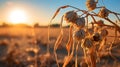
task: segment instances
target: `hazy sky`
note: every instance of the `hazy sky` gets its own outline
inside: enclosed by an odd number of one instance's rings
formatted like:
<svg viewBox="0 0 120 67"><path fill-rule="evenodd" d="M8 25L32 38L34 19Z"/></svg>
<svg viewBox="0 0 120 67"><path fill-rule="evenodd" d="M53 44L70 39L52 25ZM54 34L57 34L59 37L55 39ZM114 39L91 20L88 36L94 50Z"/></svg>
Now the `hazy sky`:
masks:
<svg viewBox="0 0 120 67"><path fill-rule="evenodd" d="M30 24L34 22L38 22L42 25L44 25L49 24L47 23L51 20L50 19L53 15L57 8L64 5L71 5L77 7L81 9L86 9L85 5L85 1L87 0L0 0L0 21L6 21L7 23L8 19L7 21L8 17L7 19L9 12L10 11L14 9L14 8L18 8L23 10L26 11L26 12L29 17L29 21L26 23L30 23ZM120 9L119 4L120 6L120 0L99 0L99 2L98 6L103 5L104 5L109 9L116 12L120 13ZM57 16L56 20L53 21L55 22L59 22L60 20L60 16L62 16L62 14L65 14L63 13L69 10L74 10L72 9L68 8L70 9L62 10L60 14L60 15Z"/></svg>

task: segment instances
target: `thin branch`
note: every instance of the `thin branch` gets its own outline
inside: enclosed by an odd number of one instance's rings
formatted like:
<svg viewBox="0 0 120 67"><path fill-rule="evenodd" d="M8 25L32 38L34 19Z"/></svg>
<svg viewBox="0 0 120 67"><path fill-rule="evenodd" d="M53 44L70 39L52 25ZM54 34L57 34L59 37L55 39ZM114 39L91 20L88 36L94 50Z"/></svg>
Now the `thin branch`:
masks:
<svg viewBox="0 0 120 67"><path fill-rule="evenodd" d="M112 13L118 15L120 15L120 13L113 12L109 10L111 14Z"/></svg>
<svg viewBox="0 0 120 67"><path fill-rule="evenodd" d="M68 5L70 6L69 7L76 9L79 11L84 12L82 13L86 14L90 11L82 10L73 6Z"/></svg>
<svg viewBox="0 0 120 67"><path fill-rule="evenodd" d="M120 19L116 13L115 15L117 18L120 23Z"/></svg>
<svg viewBox="0 0 120 67"><path fill-rule="evenodd" d="M93 15L89 14L93 20L95 24L96 23L97 25L97 22Z"/></svg>
<svg viewBox="0 0 120 67"><path fill-rule="evenodd" d="M120 27L108 18L103 18L113 24L119 32L120 34Z"/></svg>
<svg viewBox="0 0 120 67"><path fill-rule="evenodd" d="M88 29L88 14L86 17L87 27L87 31Z"/></svg>
<svg viewBox="0 0 120 67"><path fill-rule="evenodd" d="M64 14L61 19L60 29L61 31L59 36L58 37L54 46L54 53L57 65L59 66L57 67L60 67L58 61L57 55L56 51L59 46L60 45L63 38L63 29L62 28L63 18Z"/></svg>
<svg viewBox="0 0 120 67"><path fill-rule="evenodd" d="M78 57L77 55L78 53L79 42L80 44L79 40L76 46L76 52L75 56L76 54L75 58L76 56L75 61L75 67L78 67L78 61L77 63Z"/></svg>

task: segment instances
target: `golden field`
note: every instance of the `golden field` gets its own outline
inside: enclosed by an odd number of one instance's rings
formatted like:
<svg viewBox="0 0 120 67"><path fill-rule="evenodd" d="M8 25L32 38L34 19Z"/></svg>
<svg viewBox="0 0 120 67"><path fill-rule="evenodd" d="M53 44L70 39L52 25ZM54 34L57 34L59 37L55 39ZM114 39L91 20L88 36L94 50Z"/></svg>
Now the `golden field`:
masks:
<svg viewBox="0 0 120 67"><path fill-rule="evenodd" d="M0 67L9 67L7 66L14 67L33 67L36 63L38 67L57 67L56 64L53 52L53 48L56 40L58 36L60 33L60 29L58 28L50 28L50 56L49 53L47 57L46 50L48 49L46 49L48 42L48 28L34 28L18 27L1 27L0 30L0 63ZM109 55L102 57L102 59L97 65L97 67L119 67L120 59L120 53L119 55L120 49L120 43L119 44L118 42L120 42L120 38L120 34L118 33L117 41L117 47L114 47L115 50L112 51L113 56L115 56L116 57L118 61L116 61L110 57L109 56ZM64 34L63 38L62 43L59 47L57 51L59 61L62 66L63 60L67 54L67 52L65 46L68 41L69 31L69 29L68 28L64 28ZM107 39L107 43L111 43L114 39L114 29L108 29L109 34L108 35ZM81 63L83 54L82 49L83 48L79 47L80 48L78 52L79 58L79 63L80 61ZM71 64L75 65L74 64L74 61L71 61L68 66L69 67L73 66ZM37 57L36 59L36 53L33 51L38 50ZM48 56L49 56L51 57L49 58ZM36 62L37 59L37 64Z"/></svg>

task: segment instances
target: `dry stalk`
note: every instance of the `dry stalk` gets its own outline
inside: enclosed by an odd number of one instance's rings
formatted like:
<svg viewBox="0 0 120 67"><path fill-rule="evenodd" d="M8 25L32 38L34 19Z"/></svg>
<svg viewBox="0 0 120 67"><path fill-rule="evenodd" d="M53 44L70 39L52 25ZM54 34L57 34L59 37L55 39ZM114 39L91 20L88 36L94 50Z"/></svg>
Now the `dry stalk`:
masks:
<svg viewBox="0 0 120 67"><path fill-rule="evenodd" d="M111 43L109 48L108 53L116 62L118 60L113 56L111 52L113 43Z"/></svg>
<svg viewBox="0 0 120 67"><path fill-rule="evenodd" d="M115 31L114 34L115 32L115 37L113 43L115 43L117 39L117 29L115 27Z"/></svg>
<svg viewBox="0 0 120 67"><path fill-rule="evenodd" d="M110 52L108 52L111 57L115 60L117 60L112 54L111 52L113 45L117 39L117 28L115 28L115 36L114 41L110 44L109 51Z"/></svg>
<svg viewBox="0 0 120 67"><path fill-rule="evenodd" d="M65 61L63 65L63 67L67 67L66 66L70 61L73 57L75 47L75 43L74 45L75 42L73 42L72 49L72 51L70 55L66 57Z"/></svg>
<svg viewBox="0 0 120 67"><path fill-rule="evenodd" d="M87 29L88 31L88 14L86 17Z"/></svg>
<svg viewBox="0 0 120 67"><path fill-rule="evenodd" d="M63 16L62 16L61 20L60 29L61 31L59 36L58 37L54 46L54 53L55 57L58 67L59 67L59 65L57 55L56 51L60 44L61 44L63 37L63 29L62 28Z"/></svg>
<svg viewBox="0 0 120 67"><path fill-rule="evenodd" d="M48 25L48 40L47 49L47 53L51 53L49 51L50 46L49 48L50 39L49 41L50 37L50 24L51 24L53 19L57 16L60 10L68 7L68 5L64 5L66 6L62 6L59 8L57 10L50 21L50 23ZM63 17L62 15L62 20L60 21L63 21ZM61 24L62 26L62 23Z"/></svg>
<svg viewBox="0 0 120 67"><path fill-rule="evenodd" d="M115 41L117 36L117 30L120 34L120 26L115 23L108 18L108 16L110 13L114 14L117 18L120 23L120 19L118 15L120 15L119 13L116 13L109 10L103 6L102 7L98 7L96 6L98 2L98 0L94 1L96 0L87 0L88 4L87 2L87 8L88 6L89 10L82 10L73 6L68 5L60 7L61 8L58 8L51 20L50 23L51 23L53 19L57 16L61 9L68 8L68 7L78 10L75 12L73 11L70 12L70 11L65 14L65 16L64 16L66 21L68 22L72 22L71 26L70 24L69 33L69 38L68 42L66 46L67 52L68 50L68 55L65 59L63 66L63 67L67 67L66 66L70 61L73 57L75 46L75 38L73 41L73 27L74 25L77 26L77 19L80 18L81 18L81 16L86 15L84 18L87 20L85 21L87 24L87 33L88 31L88 20L90 15L93 20L93 24L98 24L98 25L102 26L106 26L110 27L108 26L112 27L110 25L102 24L101 24L97 22L95 17L98 17L103 19L111 23L112 25L113 23L113 28L114 26L116 30L115 31ZM86 62L87 62L90 67L96 67L96 47L92 40L88 38L88 42L86 44L82 44L81 48L82 46L84 53L84 58ZM58 64L58 67L59 67L59 64L57 59L57 55L56 51L59 46L60 45L63 38L63 32L62 27L63 15L62 17L61 24L60 26L61 32L57 39L57 40L54 47L54 52L57 64ZM106 42L106 37L103 37L103 38L101 42L100 41L100 39L98 38L99 40L96 41L99 42L100 42L100 44L100 48L99 46L98 52L100 52L104 46L104 45ZM75 61L75 67L77 67L77 62L78 64L77 60L78 56L77 55L78 51L78 47L79 41L76 46ZM96 8L101 8L98 14L97 14L94 12L90 13L92 12L89 12L95 9L98 9ZM82 23L79 23L77 28L74 29L80 29L85 27L83 25L82 27ZM79 18L76 12L78 12L79 12L79 11L83 13L80 17ZM110 48L110 53L111 57L115 58L111 55L112 44L111 43L109 50ZM50 26L48 26L48 45L49 43L49 30ZM47 47L48 53L49 51L49 44ZM85 39L86 38L83 38L83 43ZM74 16L70 17L72 16L70 15L75 15L75 18ZM92 27L92 29L94 29L94 25ZM97 33L97 31L93 32L96 33ZM88 57L91 59L86 58ZM73 49L72 50L72 51L69 50ZM92 3L89 2L94 2ZM81 24L81 28L80 26ZM83 34L82 32L81 34ZM90 37L92 37L91 35Z"/></svg>
<svg viewBox="0 0 120 67"><path fill-rule="evenodd" d="M57 39L54 47L54 50L56 50L61 43L61 42L63 38L63 32L62 25L63 21L63 17L62 15L60 26L60 34Z"/></svg>
<svg viewBox="0 0 120 67"><path fill-rule="evenodd" d="M116 41L118 36L116 27L115 30L115 38L114 43ZM120 20L119 19L119 21L120 21ZM117 24L117 21L116 22Z"/></svg>
<svg viewBox="0 0 120 67"><path fill-rule="evenodd" d="M70 54L71 47L73 43L72 30L73 26L71 25L70 24L69 34L69 38L68 42L66 46L66 48L68 52L68 57Z"/></svg>
<svg viewBox="0 0 120 67"><path fill-rule="evenodd" d="M102 18L105 20L113 24L119 33L120 33L120 26L115 23L108 18ZM99 17L100 18L97 14L93 15L91 13L90 17L91 16L95 23L96 24L98 23L96 22L94 17L93 16ZM106 26L111 26L109 25L103 25Z"/></svg>
<svg viewBox="0 0 120 67"><path fill-rule="evenodd" d="M119 26L112 21L108 18L103 18L113 24L117 30L117 32L118 30L120 34L120 26Z"/></svg>
<svg viewBox="0 0 120 67"><path fill-rule="evenodd" d="M120 23L120 19L116 13L115 15L117 18Z"/></svg>
<svg viewBox="0 0 120 67"><path fill-rule="evenodd" d="M61 42L63 38L63 33L62 31L58 38L55 44L54 49L54 53L55 57L58 67L59 67L58 58L57 60L57 55L56 51Z"/></svg>
<svg viewBox="0 0 120 67"><path fill-rule="evenodd" d="M95 46L91 47L93 48L90 48L89 52L90 50L90 53L91 65L91 67L96 67L96 57Z"/></svg>
<svg viewBox="0 0 120 67"><path fill-rule="evenodd" d="M105 20L109 22L114 25L117 30L117 32L118 30L120 34L120 26L115 23L112 21L107 17L106 18L102 18ZM94 19L93 15L94 16L101 18L102 17L100 17L94 12L93 11L94 15L91 14L91 17ZM120 15L117 13L116 13L116 14Z"/></svg>
<svg viewBox="0 0 120 67"><path fill-rule="evenodd" d="M120 15L120 13L117 13L109 10L110 12L111 13L116 15Z"/></svg>
<svg viewBox="0 0 120 67"><path fill-rule="evenodd" d="M103 48L105 44L106 38L104 37L100 43L100 45L98 51L102 51Z"/></svg>
<svg viewBox="0 0 120 67"><path fill-rule="evenodd" d="M86 61L87 59L87 53L86 49L83 49L84 57L85 61L87 62L85 63L89 63Z"/></svg>
<svg viewBox="0 0 120 67"><path fill-rule="evenodd" d="M75 58L76 56L75 61L75 67L78 67L78 61L77 63L78 59L78 55L77 57L78 52L78 48L80 43L79 40L76 46L76 49Z"/></svg>

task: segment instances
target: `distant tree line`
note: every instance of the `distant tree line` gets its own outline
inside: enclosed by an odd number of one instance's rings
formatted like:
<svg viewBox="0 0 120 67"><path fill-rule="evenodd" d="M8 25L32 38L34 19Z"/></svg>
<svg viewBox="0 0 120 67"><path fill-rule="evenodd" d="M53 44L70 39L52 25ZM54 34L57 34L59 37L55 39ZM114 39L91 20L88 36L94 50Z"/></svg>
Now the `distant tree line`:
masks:
<svg viewBox="0 0 120 67"><path fill-rule="evenodd" d="M51 24L50 27L56 27L56 28L61 26L59 25L61 24L54 23L56 24ZM39 23L36 23L35 22L34 27L48 27L46 26L39 25ZM69 27L69 25L67 26L63 26L65 27Z"/></svg>
<svg viewBox="0 0 120 67"><path fill-rule="evenodd" d="M16 25L12 24L9 24L5 22L3 22L0 26L1 27L11 27L15 26L24 27L32 27L26 24L14 24ZM45 26L41 25L37 22L38 23L34 23L33 26L33 28L34 27L37 28L45 28L49 26ZM54 28L60 27L60 24L54 23L56 24L51 24L50 27L56 27ZM65 28L69 27L69 24L68 26L64 26Z"/></svg>
<svg viewBox="0 0 120 67"><path fill-rule="evenodd" d="M7 22L3 22L0 26L1 27L11 27L13 25L9 24L5 23Z"/></svg>

